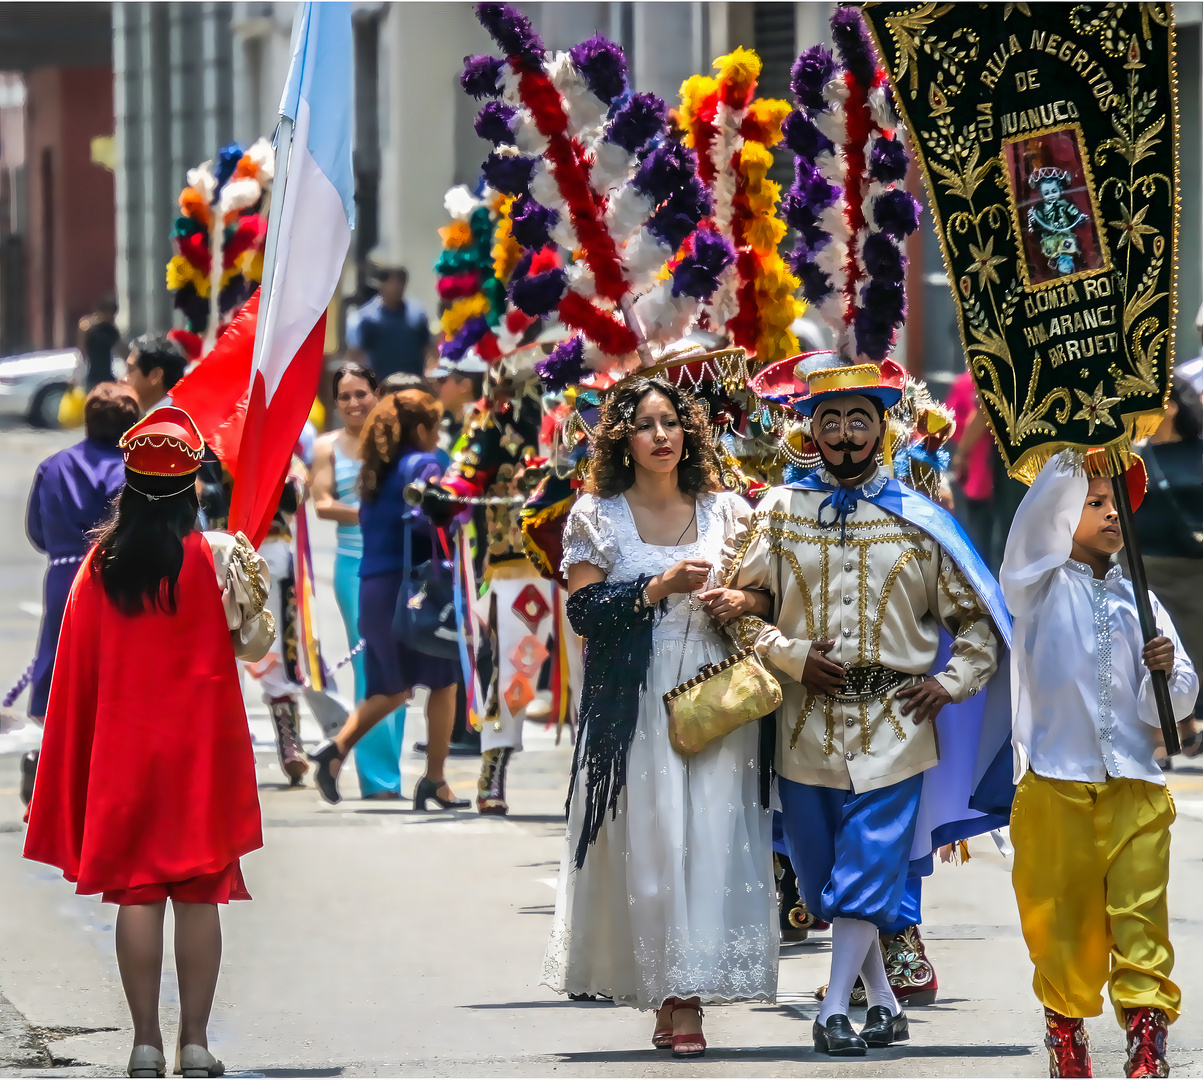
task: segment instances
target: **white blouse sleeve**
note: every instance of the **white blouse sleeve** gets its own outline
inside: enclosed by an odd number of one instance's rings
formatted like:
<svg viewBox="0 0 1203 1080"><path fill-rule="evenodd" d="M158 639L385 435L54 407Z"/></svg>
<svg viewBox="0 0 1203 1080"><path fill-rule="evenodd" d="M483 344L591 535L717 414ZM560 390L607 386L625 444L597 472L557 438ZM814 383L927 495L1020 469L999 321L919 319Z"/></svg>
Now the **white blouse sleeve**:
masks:
<svg viewBox="0 0 1203 1080"><path fill-rule="evenodd" d="M585 495L578 499L570 512L563 532L561 570L566 575L570 566L577 563L588 563L598 567L609 574L617 561L617 542L611 525L599 501L591 495Z"/></svg>

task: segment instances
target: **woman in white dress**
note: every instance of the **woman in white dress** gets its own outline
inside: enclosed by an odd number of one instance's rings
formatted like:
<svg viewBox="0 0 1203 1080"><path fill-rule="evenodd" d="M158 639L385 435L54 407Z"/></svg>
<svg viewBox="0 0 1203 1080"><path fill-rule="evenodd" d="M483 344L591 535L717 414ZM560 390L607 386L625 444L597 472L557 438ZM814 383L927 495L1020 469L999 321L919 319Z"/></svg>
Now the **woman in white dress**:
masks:
<svg viewBox="0 0 1203 1080"><path fill-rule="evenodd" d="M708 424L697 399L663 381L639 378L617 388L607 400L595 431L589 492L576 502L565 528L563 565L569 582L569 617L586 642L580 735L569 794L568 825L553 927L544 962L543 982L563 994L607 996L622 1004L657 1011L652 1043L684 1057L704 1053L701 1004L775 1000L778 946L770 814L760 801L758 724L747 724L688 759L671 747L663 693L730 654L705 611L721 594L714 588L724 543L748 509L739 496L721 491L707 439Z"/></svg>

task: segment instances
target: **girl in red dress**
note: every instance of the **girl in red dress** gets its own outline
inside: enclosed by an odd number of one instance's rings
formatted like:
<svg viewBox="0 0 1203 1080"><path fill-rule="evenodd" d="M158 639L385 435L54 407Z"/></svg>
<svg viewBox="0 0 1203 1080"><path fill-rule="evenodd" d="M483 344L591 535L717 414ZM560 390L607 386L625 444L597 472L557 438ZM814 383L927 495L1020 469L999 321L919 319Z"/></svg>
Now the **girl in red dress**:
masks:
<svg viewBox="0 0 1203 1080"><path fill-rule="evenodd" d="M262 844L255 766L227 615L210 545L196 528L197 500L194 483L204 445L195 425L184 411L166 406L149 414L122 438L127 482L73 583L63 623L47 713L40 765L30 810L25 856L60 868L81 894L101 893L104 901L120 905L116 926L116 956L135 1031L129 1076L164 1076L166 1066L158 1014L166 900L173 902L180 1009L180 1068L184 1076L218 1076L223 1065L207 1051L207 1025L220 968L221 936L217 905L249 898L238 859Z"/></svg>

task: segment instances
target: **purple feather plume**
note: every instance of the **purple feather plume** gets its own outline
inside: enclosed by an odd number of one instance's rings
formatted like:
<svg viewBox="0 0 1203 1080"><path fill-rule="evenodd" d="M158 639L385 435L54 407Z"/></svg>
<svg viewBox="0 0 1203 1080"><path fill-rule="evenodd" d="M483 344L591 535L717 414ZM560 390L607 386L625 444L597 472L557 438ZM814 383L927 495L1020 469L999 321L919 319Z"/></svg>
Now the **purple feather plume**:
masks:
<svg viewBox="0 0 1203 1080"><path fill-rule="evenodd" d="M703 218L713 211L713 203L709 192L697 177L693 177L683 188L675 192L651 213L646 223L648 231L675 251Z"/></svg>
<svg viewBox="0 0 1203 1080"><path fill-rule="evenodd" d="M622 49L599 34L593 36L569 50L569 56L591 91L609 107L627 88L627 68L626 59Z"/></svg>
<svg viewBox="0 0 1203 1080"><path fill-rule="evenodd" d="M853 7L840 7L831 17L832 38L844 65L865 88L871 87L877 66L875 53L859 10Z"/></svg>
<svg viewBox="0 0 1203 1080"><path fill-rule="evenodd" d="M687 295L701 301L709 300L717 288L721 274L735 259L735 253L729 242L716 232L706 229L699 229L694 236L694 250L682 258L672 272L673 284L671 289L674 296Z"/></svg>
<svg viewBox="0 0 1203 1080"><path fill-rule="evenodd" d="M875 232L866 237L862 250L863 257L867 273L874 279L901 281L904 275L905 258L899 246L885 233Z"/></svg>
<svg viewBox="0 0 1203 1080"><path fill-rule="evenodd" d="M905 289L902 281L888 281L873 279L864 287L860 304L854 319L854 329L857 351L875 361L881 362L887 357L895 339L896 329L904 321L906 312Z"/></svg>
<svg viewBox="0 0 1203 1080"><path fill-rule="evenodd" d="M801 112L793 111L785 120L783 126L784 143L793 153L813 163L821 153L834 151L834 144L814 123Z"/></svg>
<svg viewBox="0 0 1203 1080"><path fill-rule="evenodd" d="M563 269L557 268L549 271L520 278L515 277L511 278L509 292L511 301L524 313L535 318L543 318L555 310L566 291L566 275Z"/></svg>
<svg viewBox="0 0 1203 1080"><path fill-rule="evenodd" d="M483 106L475 118L474 127L477 134L497 146L514 144L514 136L512 125L516 113L514 109L500 101L490 101Z"/></svg>
<svg viewBox="0 0 1203 1080"><path fill-rule="evenodd" d="M653 204L660 204L681 188L696 171L696 156L679 144L667 139L651 151L637 170L632 182L637 190L646 195Z"/></svg>
<svg viewBox="0 0 1203 1080"><path fill-rule="evenodd" d="M812 304L820 302L832 293L833 287L828 277L815 263L808 261L794 263L793 268L800 281L804 297Z"/></svg>
<svg viewBox="0 0 1203 1080"><path fill-rule="evenodd" d="M477 18L496 43L504 50L508 57L521 60L534 67L541 66L545 50L542 41L528 18L509 4L490 2L483 2L476 5Z"/></svg>
<svg viewBox="0 0 1203 1080"><path fill-rule="evenodd" d="M823 88L831 78L835 70L834 60L829 50L823 45L817 45L802 53L794 63L791 73L791 88L799 104L806 108L818 110L826 108L826 103L822 95Z"/></svg>
<svg viewBox="0 0 1203 1080"><path fill-rule="evenodd" d="M464 57L464 68L460 77L461 86L471 96L479 100L486 97L497 97L502 91L501 76L505 61L494 57L482 55Z"/></svg>
<svg viewBox="0 0 1203 1080"><path fill-rule="evenodd" d="M482 172L489 185L503 194L515 196L528 193L529 187L536 164L536 159L519 155L494 153L489 155L482 164Z"/></svg>
<svg viewBox="0 0 1203 1080"><path fill-rule="evenodd" d="M456 334L444 344L441 355L444 360L455 362L462 360L470 348L477 344L489 329L489 325L487 319L481 315L467 320Z"/></svg>
<svg viewBox="0 0 1203 1080"><path fill-rule="evenodd" d="M557 211L544 206L528 196L523 195L516 200L511 210L511 229L514 239L523 247L532 250L539 250L551 243L550 231L555 225L559 216Z"/></svg>
<svg viewBox="0 0 1203 1080"><path fill-rule="evenodd" d="M896 239L900 240L917 230L920 207L916 200L905 190L892 189L875 198L873 209L873 218L879 229Z"/></svg>
<svg viewBox="0 0 1203 1080"><path fill-rule="evenodd" d="M575 336L558 344L549 356L535 364L535 369L548 392L557 392L580 382L585 373L584 356L585 341L581 336Z"/></svg>
<svg viewBox="0 0 1203 1080"><path fill-rule="evenodd" d="M648 93L638 93L632 95L617 108L606 132L607 139L621 147L629 153L634 154L664 130L667 121L668 109L664 101L655 95Z"/></svg>
<svg viewBox="0 0 1203 1080"><path fill-rule="evenodd" d="M904 180L907 172L908 162L905 148L900 140L879 135L873 142L869 160L869 174L872 179L883 184L899 183Z"/></svg>

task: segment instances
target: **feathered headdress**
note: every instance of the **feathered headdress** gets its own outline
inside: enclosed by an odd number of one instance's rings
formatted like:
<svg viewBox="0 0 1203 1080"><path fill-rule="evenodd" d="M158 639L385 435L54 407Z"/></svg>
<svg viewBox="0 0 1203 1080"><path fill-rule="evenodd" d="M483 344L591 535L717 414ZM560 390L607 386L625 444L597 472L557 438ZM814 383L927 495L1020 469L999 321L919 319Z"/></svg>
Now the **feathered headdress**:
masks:
<svg viewBox="0 0 1203 1080"><path fill-rule="evenodd" d="M806 51L796 61L790 79L796 105L784 125L785 143L796 155L796 177L784 207L785 220L799 235L790 260L802 284L803 295L833 330L837 354L844 363L885 361L906 313L904 238L917 229L919 204L903 187L909 159L898 135L899 121L893 109L886 72L879 67L859 12L846 6L833 14L831 25L838 61L822 44Z"/></svg>
<svg viewBox="0 0 1203 1080"><path fill-rule="evenodd" d="M799 284L777 251L787 229L776 213L781 188L766 176L774 161L770 149L782 139L782 123L791 111L788 101L755 98L762 65L757 53L740 47L714 61L717 77L692 76L681 85L679 118L685 133L685 145L698 151L699 174L714 196L713 216L721 234L734 245L737 260L722 273L719 286L706 308L712 327L726 330L735 344L754 354L760 364L798 353L798 343L789 327L803 306L795 297Z"/></svg>
<svg viewBox="0 0 1203 1080"><path fill-rule="evenodd" d="M192 358L199 357L205 335L217 336L261 281L266 230L266 196L270 193L274 167L273 151L267 140L260 138L245 152L235 143L222 148L216 160L208 161L189 171L186 185L179 197L180 216L176 219L171 234L174 253L166 268L167 287L174 295L174 307L183 313L186 325L170 333Z"/></svg>
<svg viewBox="0 0 1203 1080"><path fill-rule="evenodd" d="M647 345L680 337L735 255L717 229L696 226L713 209L709 194L697 174L697 155L668 139L666 106L658 97L630 92L624 53L616 45L596 35L565 53L549 54L527 18L506 3L479 3L478 19L505 53L504 59L485 56L467 57L460 83L476 99L490 98L477 117L477 131L497 147L482 166L488 184L515 199L511 212L515 240L535 253L554 244L578 255L568 267L515 273L509 289L512 302L531 317L543 317L558 309L560 321L577 332L539 367L546 384L555 390L578 382L587 371L652 363Z"/></svg>

